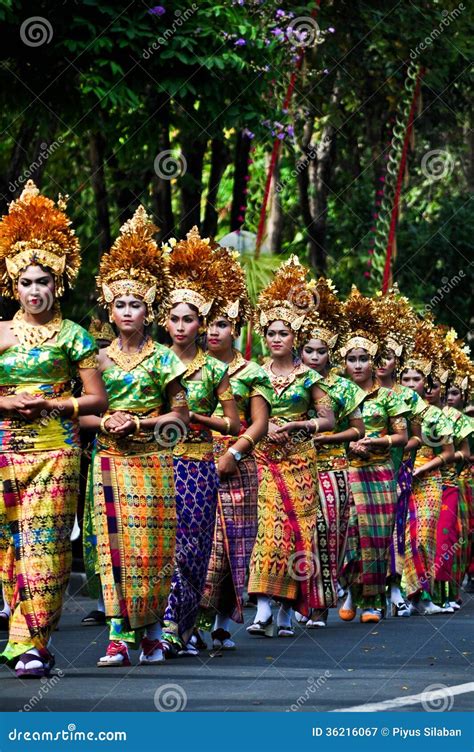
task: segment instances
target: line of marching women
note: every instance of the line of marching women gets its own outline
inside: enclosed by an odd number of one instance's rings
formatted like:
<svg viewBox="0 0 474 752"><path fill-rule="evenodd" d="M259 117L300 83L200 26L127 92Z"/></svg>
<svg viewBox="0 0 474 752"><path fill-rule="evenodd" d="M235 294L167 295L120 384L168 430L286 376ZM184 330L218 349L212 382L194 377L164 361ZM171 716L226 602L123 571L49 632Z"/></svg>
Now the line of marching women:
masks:
<svg viewBox="0 0 474 752"><path fill-rule="evenodd" d="M472 576L473 484L471 476L473 420L467 415L474 371L461 341L429 320L419 320L408 300L396 290L371 300L354 289L343 303L329 280L313 281L295 255L281 264L252 311L238 254L200 236L194 227L185 239L158 246L152 220L141 205L123 226L110 251L102 256L98 277L98 298L115 330L103 348L79 325L62 317L59 299L73 284L80 268L79 244L67 218L64 198L55 204L30 182L0 222L1 295L15 299L20 307L12 320L0 322L0 565L4 605L0 617L9 632L1 657L21 677L47 677L54 663L50 640L59 620L71 568L71 537L80 485L80 428L94 437L83 518L85 561L89 584L98 586L100 607L83 621L94 624L102 614L108 630L97 665L106 668L131 666L131 650L137 648L139 665L151 665L204 650L203 632L209 631L213 650L235 650L246 590L257 611L246 629L250 635L292 638L297 620L303 629L325 629L331 607L346 621L378 622L388 609L397 617L451 613L460 607L462 581ZM263 365L245 359L235 346L244 326L252 325L270 353ZM151 337L155 322L167 329L168 346Z"/></svg>

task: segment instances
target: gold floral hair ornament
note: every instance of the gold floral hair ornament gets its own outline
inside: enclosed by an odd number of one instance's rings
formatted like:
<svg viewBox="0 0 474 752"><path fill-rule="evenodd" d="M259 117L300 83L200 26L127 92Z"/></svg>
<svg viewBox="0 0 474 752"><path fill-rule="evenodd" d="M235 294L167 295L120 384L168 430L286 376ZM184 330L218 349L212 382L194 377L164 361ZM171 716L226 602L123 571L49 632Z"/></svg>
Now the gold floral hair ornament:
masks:
<svg viewBox="0 0 474 752"><path fill-rule="evenodd" d="M133 295L142 299L147 307L146 324L152 323L157 309L168 305L170 290L170 279L167 256L158 246L154 238L157 228L143 206L139 206L132 217L120 229L120 233L109 252L102 256L97 281L99 289L99 302L110 309L114 300L123 295Z"/></svg>
<svg viewBox="0 0 474 752"><path fill-rule="evenodd" d="M257 303L258 318L255 325L257 332L264 336L267 327L274 321L282 321L289 325L292 330L297 336L297 343L301 344L301 337L306 319L316 310L315 282L306 280L308 271L300 262L296 255L292 255L289 259L282 264L276 272L272 281L260 294Z"/></svg>
<svg viewBox="0 0 474 752"><path fill-rule="evenodd" d="M317 309L306 320L302 336L307 342L311 339L319 339L327 344L329 349L333 350L338 342L341 347L347 338L348 332L347 320L345 316L343 302L338 298L336 289L331 280L321 277L317 281L314 289Z"/></svg>
<svg viewBox="0 0 474 752"><path fill-rule="evenodd" d="M430 376L435 380L440 380L440 367L437 359L439 354L440 346L440 341L436 334L432 320L427 318L417 322L417 326L414 333L414 343L412 353L405 360L404 365L404 369L413 369L418 371L425 377Z"/></svg>
<svg viewBox="0 0 474 752"><path fill-rule="evenodd" d="M398 287L396 283L385 295L379 294L375 299L381 331L384 346L394 352L395 356L399 359L408 355L413 350L417 319L416 314L408 299L400 294Z"/></svg>
<svg viewBox="0 0 474 752"><path fill-rule="evenodd" d="M21 272L29 265L38 265L51 270L55 280L56 294L59 298L64 292L65 279L72 288L80 268L80 251L79 242L71 226L71 222L65 213L67 197L59 197L57 203L41 194L33 181L29 179L19 198L10 203L8 214L3 216L0 222L0 276L1 294L9 298L17 298L16 283Z"/></svg>
<svg viewBox="0 0 474 752"><path fill-rule="evenodd" d="M382 335L378 317L377 307L375 301L362 295L356 287L352 286L351 293L344 305L344 311L349 329L349 333L347 341L340 349L340 354L344 358L350 350L360 348L365 349L373 358L381 348L381 337Z"/></svg>
<svg viewBox="0 0 474 752"><path fill-rule="evenodd" d="M223 283L219 276L222 272L221 264L215 252L219 246L209 238L201 238L198 229L195 225L187 234L186 239L181 241L172 243L172 249L165 245L165 249L168 254L172 288L170 299L170 308L180 303L185 303L195 307L205 323L212 318L211 310L215 301L222 292ZM169 313L169 309L163 315L163 324Z"/></svg>
<svg viewBox="0 0 474 752"><path fill-rule="evenodd" d="M473 373L473 365L469 356L469 346L459 339L455 330L453 329L444 330L442 327L438 327L437 332L442 336L441 362L442 366L447 371L450 384L458 388L465 396L472 391Z"/></svg>
<svg viewBox="0 0 474 752"><path fill-rule="evenodd" d="M235 333L244 325L251 320L252 312L250 301L247 289L245 272L239 261L240 257L239 252L218 245L214 251L214 260L213 265L221 283L219 291L215 298L209 320L214 320L219 317L229 320Z"/></svg>

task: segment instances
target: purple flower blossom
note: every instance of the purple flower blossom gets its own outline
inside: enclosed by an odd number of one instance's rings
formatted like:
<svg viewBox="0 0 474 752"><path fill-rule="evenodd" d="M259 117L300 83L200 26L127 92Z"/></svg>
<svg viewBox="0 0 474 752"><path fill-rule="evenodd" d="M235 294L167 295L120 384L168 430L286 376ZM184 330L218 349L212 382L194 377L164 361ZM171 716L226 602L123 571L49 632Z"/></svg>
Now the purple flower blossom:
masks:
<svg viewBox="0 0 474 752"><path fill-rule="evenodd" d="M286 127L286 131L288 135L292 138L294 137L294 128L291 124Z"/></svg>
<svg viewBox="0 0 474 752"><path fill-rule="evenodd" d="M332 34L335 33L335 28L331 26L332 27L328 27L328 32Z"/></svg>
<svg viewBox="0 0 474 752"><path fill-rule="evenodd" d="M247 42L246 41L245 39L241 38L240 38L235 41L234 45L240 47L245 46Z"/></svg>
<svg viewBox="0 0 474 752"><path fill-rule="evenodd" d="M276 18L284 18L285 16L285 11L281 9L277 9L276 14Z"/></svg>
<svg viewBox="0 0 474 752"><path fill-rule="evenodd" d="M164 15L166 13L166 9L163 6L159 5L155 6L148 11L149 13L153 15L160 16Z"/></svg>
<svg viewBox="0 0 474 752"><path fill-rule="evenodd" d="M280 140L283 140L285 137L285 133L280 132L280 133L277 134L277 138Z"/></svg>

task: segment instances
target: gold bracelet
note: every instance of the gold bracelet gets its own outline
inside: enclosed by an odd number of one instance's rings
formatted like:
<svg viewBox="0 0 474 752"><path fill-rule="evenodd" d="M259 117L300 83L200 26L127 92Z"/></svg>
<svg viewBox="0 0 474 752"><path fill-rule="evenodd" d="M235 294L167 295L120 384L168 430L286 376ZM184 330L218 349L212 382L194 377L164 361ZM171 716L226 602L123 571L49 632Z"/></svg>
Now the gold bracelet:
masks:
<svg viewBox="0 0 474 752"><path fill-rule="evenodd" d="M353 426L351 426L350 429L356 432L357 439L360 439L361 434L359 429Z"/></svg>
<svg viewBox="0 0 474 752"><path fill-rule="evenodd" d="M73 396L70 398L73 405L73 411L71 417L72 420L75 420L79 415L79 403L77 399Z"/></svg>
<svg viewBox="0 0 474 752"><path fill-rule="evenodd" d="M238 438L242 439L246 439L249 442L251 446L251 450L253 450L255 447L255 442L251 436L249 434L245 433Z"/></svg>
<svg viewBox="0 0 474 752"><path fill-rule="evenodd" d="M388 443L388 447L392 447L392 437L389 435L386 436Z"/></svg>
<svg viewBox="0 0 474 752"><path fill-rule="evenodd" d="M140 424L140 420L138 416L136 415L130 415L131 419L135 422L135 429L134 434L135 434L139 432L141 427Z"/></svg>
<svg viewBox="0 0 474 752"><path fill-rule="evenodd" d="M413 436L412 438L418 442L419 442L420 447L421 446L423 442L422 443L422 439L418 436Z"/></svg>
<svg viewBox="0 0 474 752"><path fill-rule="evenodd" d="M234 395L232 391L231 387L226 388L222 393L218 394L218 399L220 403L234 399Z"/></svg>
<svg viewBox="0 0 474 752"><path fill-rule="evenodd" d="M440 467L444 466L446 463L446 459L442 454L438 456L440 457L439 458L441 463Z"/></svg>
<svg viewBox="0 0 474 752"><path fill-rule="evenodd" d="M105 434L110 436L110 432L106 427L106 422L110 416L108 415L104 415L101 420L100 423L100 431Z"/></svg>
<svg viewBox="0 0 474 752"><path fill-rule="evenodd" d="M230 432L230 420L228 417L224 416L222 418L225 424L225 432L227 436Z"/></svg>
<svg viewBox="0 0 474 752"><path fill-rule="evenodd" d="M458 457L460 462L464 462L465 458L463 453L461 450L457 450L459 451L456 451L454 456L455 458Z"/></svg>

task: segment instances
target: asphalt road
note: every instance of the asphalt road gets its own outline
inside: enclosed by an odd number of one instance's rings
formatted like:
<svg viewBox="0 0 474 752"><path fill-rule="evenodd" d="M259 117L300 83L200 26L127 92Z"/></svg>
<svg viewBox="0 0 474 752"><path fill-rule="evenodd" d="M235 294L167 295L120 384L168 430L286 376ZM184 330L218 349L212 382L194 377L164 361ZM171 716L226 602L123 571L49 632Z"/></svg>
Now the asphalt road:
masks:
<svg viewBox="0 0 474 752"><path fill-rule="evenodd" d="M59 629L54 636L55 669L49 680L27 681L17 679L8 667L0 666L0 706L1 710L68 711L156 711L162 708L189 711L315 711L346 710L365 705L367 710L377 710L421 712L435 708L437 701L448 711L473 710L474 686L459 687L473 681L474 596L466 594L464 607L454 615L403 619L388 618L376 626L341 622L334 611L325 630L309 631L298 627L293 639L250 638L241 624L234 632L238 647L237 651L214 655L208 651L195 658L183 658L152 667L138 666L138 652L132 652L132 668L98 669L95 664L107 644L106 628L80 626L81 619L94 605L84 597L68 598ZM434 685L441 686L441 698L437 700L429 694ZM251 607L245 611L247 625L252 621L255 611Z"/></svg>

